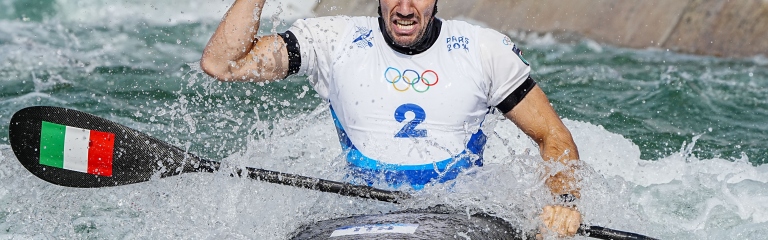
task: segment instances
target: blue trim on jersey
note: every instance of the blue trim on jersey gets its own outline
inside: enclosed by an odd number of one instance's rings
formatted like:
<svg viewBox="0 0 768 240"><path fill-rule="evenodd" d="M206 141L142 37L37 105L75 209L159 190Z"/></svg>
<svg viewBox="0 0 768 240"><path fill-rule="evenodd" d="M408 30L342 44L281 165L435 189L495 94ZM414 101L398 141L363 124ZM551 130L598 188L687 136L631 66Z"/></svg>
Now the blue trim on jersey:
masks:
<svg viewBox="0 0 768 240"><path fill-rule="evenodd" d="M346 157L348 163L349 175L354 179L360 179L364 181L370 186L379 180L383 174L384 179L391 187L398 188L403 184L410 184L414 189L419 190L423 188L425 184L435 180L442 183L456 178L462 170L467 169L473 166L483 166L482 154L487 139L482 130L479 130L471 136L467 144L467 149L455 156L438 162L420 165L405 165L385 163L368 157L363 154L356 148L347 135L332 107L330 107L331 112L342 149L347 152Z"/></svg>

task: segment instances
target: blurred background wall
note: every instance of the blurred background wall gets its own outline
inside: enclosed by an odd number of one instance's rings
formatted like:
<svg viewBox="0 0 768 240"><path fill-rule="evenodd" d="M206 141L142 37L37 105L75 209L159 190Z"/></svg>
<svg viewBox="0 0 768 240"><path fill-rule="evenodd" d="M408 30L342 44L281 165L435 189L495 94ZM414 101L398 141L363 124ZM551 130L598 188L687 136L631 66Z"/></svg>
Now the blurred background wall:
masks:
<svg viewBox="0 0 768 240"><path fill-rule="evenodd" d="M487 26L505 33L520 32L553 33L557 36L579 35L603 43L632 48L661 48L686 53L727 57L748 57L758 55L768 55L768 0L646 0L642 1L612 0L440 0L438 17L449 19L476 20ZM377 0L320 0L314 11L318 16L333 15L363 15L376 16Z"/></svg>

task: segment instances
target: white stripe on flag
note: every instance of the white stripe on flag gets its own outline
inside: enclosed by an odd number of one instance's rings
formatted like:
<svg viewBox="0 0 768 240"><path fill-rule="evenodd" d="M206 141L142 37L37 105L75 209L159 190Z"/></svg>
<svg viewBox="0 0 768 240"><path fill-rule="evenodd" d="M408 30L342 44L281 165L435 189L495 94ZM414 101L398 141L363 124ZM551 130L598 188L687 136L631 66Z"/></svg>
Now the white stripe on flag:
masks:
<svg viewBox="0 0 768 240"><path fill-rule="evenodd" d="M87 173L88 161L88 149L90 134L90 130L67 126L66 129L64 147L64 155L63 168L66 169Z"/></svg>

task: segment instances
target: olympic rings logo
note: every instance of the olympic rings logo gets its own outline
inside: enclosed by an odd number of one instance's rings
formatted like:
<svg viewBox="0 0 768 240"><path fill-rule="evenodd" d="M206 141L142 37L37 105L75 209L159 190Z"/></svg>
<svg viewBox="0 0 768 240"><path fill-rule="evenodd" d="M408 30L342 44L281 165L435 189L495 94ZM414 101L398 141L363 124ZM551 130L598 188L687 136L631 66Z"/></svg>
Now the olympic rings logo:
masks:
<svg viewBox="0 0 768 240"><path fill-rule="evenodd" d="M388 67L384 72L384 77L387 82L392 85L394 89L400 92L404 92L411 89L419 93L424 93L437 84L439 80L438 74L432 70L425 70L420 74L416 71L411 69L407 69L401 72L399 69L392 67Z"/></svg>

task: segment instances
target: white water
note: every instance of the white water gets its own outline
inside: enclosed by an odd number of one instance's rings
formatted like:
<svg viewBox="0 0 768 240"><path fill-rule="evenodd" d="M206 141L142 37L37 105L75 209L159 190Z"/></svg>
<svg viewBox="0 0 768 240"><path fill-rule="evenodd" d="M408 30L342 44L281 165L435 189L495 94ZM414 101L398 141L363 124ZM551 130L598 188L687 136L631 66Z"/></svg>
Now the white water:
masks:
<svg viewBox="0 0 768 240"><path fill-rule="evenodd" d="M447 192L443 186L431 186L416 194L416 198L400 206L229 177L225 173L205 174L190 174L126 186L95 189L80 189L60 187L42 181L33 176L19 164L8 146L0 146L0 207L0 228L5 230L0 237L45 238L75 237L122 238L182 238L283 239L302 224L318 220L351 215L441 204L495 212L511 221L534 229L537 210L547 202L547 194L538 174L541 165L534 146L510 121L502 120L488 125L496 125L485 154L488 165L463 178ZM701 160L684 152L655 161L639 160L639 149L625 138L588 123L565 120L579 147L582 159L595 171L587 170L579 206L586 223L668 239L758 239L768 232L768 166L753 167L743 160L729 161L718 159ZM340 152L332 123L324 105L313 113L276 123L270 137L249 142L247 151L233 155L223 161L230 166L251 166L341 181L343 160L334 159ZM305 125L310 118L315 124Z"/></svg>
<svg viewBox="0 0 768 240"><path fill-rule="evenodd" d="M84 238L171 239L283 239L301 224L328 218L442 204L492 211L527 228L534 228L537 211L547 202L548 195L539 178L540 161L535 146L507 120L496 124L485 154L487 166L465 177L447 193L442 186L429 187L401 206L328 194L229 177L226 173L208 174L190 174L126 186L96 189L79 189L59 187L39 180L20 165L7 144L0 147L0 239ZM639 148L625 138L589 123L565 120L579 147L582 159L589 165L579 205L586 223L668 239L764 239L768 232L768 166L751 166L746 159L700 159L690 153L695 136L676 154L661 159L641 160ZM325 107L295 119L283 119L268 131L264 123L255 123L252 127L267 132L266 137L248 142L247 151L230 156L223 161L232 166L251 166L341 181L343 160L335 158L340 152L334 128ZM118 25L140 18L158 24L178 24L187 21L218 21L230 2L188 1L175 4L155 1L60 1L60 20L85 23L100 21ZM286 21L296 16L309 16L312 0L283 1L281 18ZM281 10L275 7L264 10L268 16ZM119 36L112 39L105 37L101 41L120 41Z"/></svg>
<svg viewBox="0 0 768 240"><path fill-rule="evenodd" d="M186 22L200 22L221 19L233 1L164 1L142 0L116 1L106 0L57 0L58 13L57 20L73 21L87 23L96 22L118 24L125 22L133 22L144 20L158 24L176 24ZM280 19L288 21L312 15L312 10L315 4L313 0L283 0L279 1L268 1L261 15L268 17L279 14Z"/></svg>

